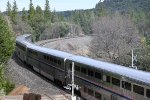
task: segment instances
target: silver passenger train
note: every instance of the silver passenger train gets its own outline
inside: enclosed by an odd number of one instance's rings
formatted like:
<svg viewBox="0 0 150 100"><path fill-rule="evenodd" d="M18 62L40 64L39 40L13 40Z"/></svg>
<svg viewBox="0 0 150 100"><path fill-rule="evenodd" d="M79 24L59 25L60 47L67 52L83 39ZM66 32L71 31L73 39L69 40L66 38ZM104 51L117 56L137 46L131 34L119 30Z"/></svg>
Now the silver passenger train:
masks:
<svg viewBox="0 0 150 100"><path fill-rule="evenodd" d="M84 57L80 56L78 56L64 52L52 49L45 48L43 47L37 46L28 41L30 35L23 35L16 38L16 53L19 58L24 62L29 65L36 71L51 80L64 86L71 83L71 77L67 77L68 71L72 70L71 69L72 63L73 61L75 64L75 84L79 85L81 87L78 91L78 94L82 97L88 100L150 100L150 73L133 69L131 68L126 67L105 62L99 61Z"/></svg>

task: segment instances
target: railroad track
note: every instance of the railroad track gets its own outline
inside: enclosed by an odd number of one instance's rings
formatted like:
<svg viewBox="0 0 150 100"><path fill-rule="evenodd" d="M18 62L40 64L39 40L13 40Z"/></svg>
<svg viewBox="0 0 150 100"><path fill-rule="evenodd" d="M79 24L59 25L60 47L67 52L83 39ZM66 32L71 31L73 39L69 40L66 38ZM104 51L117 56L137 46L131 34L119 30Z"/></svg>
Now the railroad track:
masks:
<svg viewBox="0 0 150 100"><path fill-rule="evenodd" d="M53 39L46 40L42 40L34 44L38 44L39 46L43 46L48 43L57 41L62 40L70 39L73 38L77 38L91 36L98 36L94 34L95 35L84 35L76 36L66 37ZM41 41L42 41L42 42L41 43Z"/></svg>

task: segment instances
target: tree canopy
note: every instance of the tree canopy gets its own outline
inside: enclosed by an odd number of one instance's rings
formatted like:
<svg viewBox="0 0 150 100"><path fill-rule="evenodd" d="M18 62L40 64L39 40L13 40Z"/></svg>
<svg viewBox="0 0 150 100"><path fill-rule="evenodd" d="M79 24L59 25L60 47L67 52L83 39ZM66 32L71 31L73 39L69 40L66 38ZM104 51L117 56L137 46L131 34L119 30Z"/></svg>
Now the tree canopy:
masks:
<svg viewBox="0 0 150 100"><path fill-rule="evenodd" d="M0 16L0 91L3 91L4 93L4 95L9 93L14 87L14 84L10 83L11 82L7 80L4 76L4 70L3 70L5 66L6 63L11 56L14 50L14 45L15 41L14 40L12 31L11 31L9 26L8 25L7 21L5 19L2 15L1 13Z"/></svg>
<svg viewBox="0 0 150 100"><path fill-rule="evenodd" d="M10 57L11 56L14 49L14 41L15 43L13 36L13 34L8 25L8 24L2 15L0 13L0 56L1 60L0 58L0 63L5 63Z"/></svg>

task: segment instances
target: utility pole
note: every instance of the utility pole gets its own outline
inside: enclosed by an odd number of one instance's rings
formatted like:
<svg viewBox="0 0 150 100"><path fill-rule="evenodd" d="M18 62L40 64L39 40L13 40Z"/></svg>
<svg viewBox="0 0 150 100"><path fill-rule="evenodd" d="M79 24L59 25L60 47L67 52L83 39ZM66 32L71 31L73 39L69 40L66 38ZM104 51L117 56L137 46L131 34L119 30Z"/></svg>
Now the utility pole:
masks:
<svg viewBox="0 0 150 100"><path fill-rule="evenodd" d="M75 86L74 81L74 62L72 62L72 83L71 81L72 85L72 98L71 96L72 100L76 100L76 96L74 96L74 90Z"/></svg>
<svg viewBox="0 0 150 100"><path fill-rule="evenodd" d="M72 62L72 66L71 71L72 69L71 73L70 70L68 74L72 73L71 74L72 76L71 84L69 84L66 86L63 87L66 89L71 90L72 87L72 91L71 100L77 100L77 97L75 96L74 95L74 89L79 90L79 88L82 88L78 86L79 85L74 84L74 62ZM80 98L78 98L78 100L80 100Z"/></svg>
<svg viewBox="0 0 150 100"><path fill-rule="evenodd" d="M134 54L133 56L133 48L132 51L132 63L131 67L133 68L134 67L133 60L134 62L133 58Z"/></svg>
<svg viewBox="0 0 150 100"><path fill-rule="evenodd" d="M134 61L137 61L137 56L138 55L134 56L133 48L132 51L132 63L131 67L137 69L136 65L135 67L134 65Z"/></svg>

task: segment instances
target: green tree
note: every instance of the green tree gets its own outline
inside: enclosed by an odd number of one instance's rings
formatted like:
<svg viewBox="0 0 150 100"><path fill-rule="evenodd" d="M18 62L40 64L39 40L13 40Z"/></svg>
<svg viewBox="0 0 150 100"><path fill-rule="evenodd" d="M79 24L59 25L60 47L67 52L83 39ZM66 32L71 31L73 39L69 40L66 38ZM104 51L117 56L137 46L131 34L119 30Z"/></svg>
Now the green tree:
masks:
<svg viewBox="0 0 150 100"><path fill-rule="evenodd" d="M51 13L49 4L49 0L46 0L45 8L44 12L44 16L46 20L46 21L51 20Z"/></svg>
<svg viewBox="0 0 150 100"><path fill-rule="evenodd" d="M33 41L37 41L40 40L40 37L44 30L45 30L46 26L44 18L43 12L40 6L37 6L36 9L36 13L32 23L32 27L34 31L33 37Z"/></svg>
<svg viewBox="0 0 150 100"><path fill-rule="evenodd" d="M38 16L43 17L43 12L40 6L37 6L36 9L36 15L40 15Z"/></svg>
<svg viewBox="0 0 150 100"><path fill-rule="evenodd" d="M22 21L27 22L27 14L25 8L23 8L22 13Z"/></svg>
<svg viewBox="0 0 150 100"><path fill-rule="evenodd" d="M105 10L104 4L101 2L96 5L96 10L95 8L96 12L96 15L99 17L104 16L106 11Z"/></svg>
<svg viewBox="0 0 150 100"><path fill-rule="evenodd" d="M14 1L12 11L11 19L12 19L13 24L17 24L18 12L18 10L17 5L15 0Z"/></svg>
<svg viewBox="0 0 150 100"><path fill-rule="evenodd" d="M1 14L0 16L0 63L4 63L7 62L7 61L10 57L11 56L14 49L14 39L12 35L13 35L13 34L9 28L8 24L2 16Z"/></svg>
<svg viewBox="0 0 150 100"><path fill-rule="evenodd" d="M11 31L7 22L4 18L0 12L0 90L4 90L4 94L8 94L14 87L14 84L10 83L11 82L7 80L4 76L4 70L3 70L5 66L5 64L11 56L14 50L14 44L15 42L12 34L13 34Z"/></svg>
<svg viewBox="0 0 150 100"><path fill-rule="evenodd" d="M6 9L8 17L9 16L11 16L11 11L12 13L11 9L11 5L9 1L7 3L7 9Z"/></svg>
<svg viewBox="0 0 150 100"><path fill-rule="evenodd" d="M146 45L149 46L150 46L150 37L146 37Z"/></svg>
<svg viewBox="0 0 150 100"><path fill-rule="evenodd" d="M89 15L91 15L91 12L90 11L86 11L80 10L82 11L75 11L75 12L72 16L73 22L74 22L82 27L83 30L85 34L90 34L92 32L91 28L91 24L90 24L93 19L90 18L93 18Z"/></svg>
<svg viewBox="0 0 150 100"><path fill-rule="evenodd" d="M51 21L52 23L60 21L59 20L57 13L56 15L56 10L54 9L51 15Z"/></svg>
<svg viewBox="0 0 150 100"><path fill-rule="evenodd" d="M0 90L3 90L4 94L5 95L6 95L11 91L12 91L15 86L15 85L10 82L9 80L4 77L4 70L3 70L5 66L4 64L0 64Z"/></svg>
<svg viewBox="0 0 150 100"><path fill-rule="evenodd" d="M135 49L134 51L134 55L137 55L137 60L138 61L134 62L134 65L138 67L138 69L149 71L150 71L150 65L149 67L150 63L150 47L149 46L145 46L145 47L139 49Z"/></svg>
<svg viewBox="0 0 150 100"><path fill-rule="evenodd" d="M30 0L30 3L28 15L28 19L29 21L33 21L32 20L35 16L35 10L33 5L32 0ZM31 24L33 22L29 23Z"/></svg>

